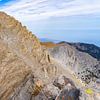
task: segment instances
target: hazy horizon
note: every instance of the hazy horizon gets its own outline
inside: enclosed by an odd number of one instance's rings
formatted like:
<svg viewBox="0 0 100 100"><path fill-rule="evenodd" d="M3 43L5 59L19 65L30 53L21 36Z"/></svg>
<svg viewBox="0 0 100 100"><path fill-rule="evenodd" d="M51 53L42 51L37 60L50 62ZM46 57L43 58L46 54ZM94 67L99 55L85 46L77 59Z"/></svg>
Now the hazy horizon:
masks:
<svg viewBox="0 0 100 100"><path fill-rule="evenodd" d="M30 31L31 31L39 38L45 38L54 40L58 40L72 42L81 42L93 44L100 46L100 39L99 41L100 33L100 1L96 0L55 0L49 0L51 1L45 0L4 0L0 0L0 11L3 11L13 16L17 19L23 23L23 25L26 25Z"/></svg>

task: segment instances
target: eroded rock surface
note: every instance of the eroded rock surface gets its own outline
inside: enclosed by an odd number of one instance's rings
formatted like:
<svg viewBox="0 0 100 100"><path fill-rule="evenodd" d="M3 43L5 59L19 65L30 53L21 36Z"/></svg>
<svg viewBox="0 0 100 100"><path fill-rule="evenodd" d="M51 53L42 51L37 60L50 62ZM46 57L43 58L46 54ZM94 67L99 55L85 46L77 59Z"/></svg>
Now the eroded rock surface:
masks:
<svg viewBox="0 0 100 100"><path fill-rule="evenodd" d="M43 89L37 97L35 97L35 100L39 100L37 99L42 100L79 100L80 96L80 90L76 88L76 87L72 81L68 78L67 78L64 76L61 76L57 77L54 81L43 88Z"/></svg>
<svg viewBox="0 0 100 100"><path fill-rule="evenodd" d="M95 82L99 79L100 81L100 73L99 75L100 71L100 62L96 59L92 57L92 56L87 53L78 51L77 49L72 46L71 46L68 44L59 44L58 46L51 48L49 48L50 53L52 56L53 57L59 61L63 66L63 67L68 68L72 70L73 70L73 72L77 74L77 76L81 78L82 80L88 84L88 83Z"/></svg>
<svg viewBox="0 0 100 100"><path fill-rule="evenodd" d="M50 63L50 59L49 54L43 47L42 49L39 41L32 33L28 31L26 27L21 25L21 23L16 20L12 17L2 12L0 12L0 100L5 100L9 99L12 94L15 93L15 92L18 87L19 90L20 85L23 84L27 76L31 74L31 73L36 77L38 77L38 79L42 80L44 84L45 84L51 81L53 77L54 77L62 72L60 69L60 65L55 62L51 61ZM21 87L23 88L20 92L21 94L16 94L19 95L20 96L16 96L16 100L23 100L21 96L22 96L28 93L23 93L23 92L27 91L27 82L25 86L26 87ZM28 95L30 96L29 93ZM27 98L25 99L27 100ZM25 88L25 91L24 90Z"/></svg>

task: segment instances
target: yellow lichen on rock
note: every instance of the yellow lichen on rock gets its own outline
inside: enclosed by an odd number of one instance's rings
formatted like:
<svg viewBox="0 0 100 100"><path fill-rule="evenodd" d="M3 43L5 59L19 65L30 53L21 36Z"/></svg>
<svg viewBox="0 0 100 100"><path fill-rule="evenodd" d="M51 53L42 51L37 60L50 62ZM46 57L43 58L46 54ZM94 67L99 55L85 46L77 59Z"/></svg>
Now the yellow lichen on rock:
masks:
<svg viewBox="0 0 100 100"><path fill-rule="evenodd" d="M93 94L93 90L89 88L88 87L85 91L86 94L92 95Z"/></svg>

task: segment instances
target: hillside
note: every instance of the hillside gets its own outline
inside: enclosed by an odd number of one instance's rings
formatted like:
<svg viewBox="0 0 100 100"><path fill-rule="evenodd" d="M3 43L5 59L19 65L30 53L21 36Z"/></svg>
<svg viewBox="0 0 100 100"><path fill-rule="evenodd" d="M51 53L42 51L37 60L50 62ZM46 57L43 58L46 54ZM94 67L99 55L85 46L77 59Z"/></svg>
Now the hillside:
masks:
<svg viewBox="0 0 100 100"><path fill-rule="evenodd" d="M68 44L74 47L78 50L82 52L88 53L90 55L98 60L100 60L100 47L97 46L93 44L81 43L75 43L63 42L58 43L60 44L65 43L63 44Z"/></svg>
<svg viewBox="0 0 100 100"><path fill-rule="evenodd" d="M60 63L65 66L65 68L67 67L73 70L74 68L74 72L77 74L79 74L78 76L87 83L89 83L92 79L93 78L100 79L100 75L99 73L100 67L99 67L100 65L98 60L94 58L90 55L87 53L81 52L79 51L75 48L74 47L67 44L63 44L56 47L50 48L49 49L50 53L55 59L59 60ZM92 76L91 74L92 72Z"/></svg>

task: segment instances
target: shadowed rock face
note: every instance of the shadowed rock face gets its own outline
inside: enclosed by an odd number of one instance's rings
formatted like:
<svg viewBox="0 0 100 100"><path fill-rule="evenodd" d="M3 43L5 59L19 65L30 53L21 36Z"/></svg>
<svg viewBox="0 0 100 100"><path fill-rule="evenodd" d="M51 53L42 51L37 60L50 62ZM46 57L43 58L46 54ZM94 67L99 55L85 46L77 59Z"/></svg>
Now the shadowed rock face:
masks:
<svg viewBox="0 0 100 100"><path fill-rule="evenodd" d="M80 90L76 88L74 84L70 79L65 77L66 76L62 76L58 78L54 81L54 83L53 84L61 90L59 94L56 98L56 100L79 100L80 94Z"/></svg>
<svg viewBox="0 0 100 100"><path fill-rule="evenodd" d="M65 77L66 76L59 76L61 77L57 77L54 81L54 82L49 84L43 88L43 89L37 97L36 96L34 100L37 100L37 98L40 100L79 100L80 96L80 90L76 88L74 84L70 79Z"/></svg>
<svg viewBox="0 0 100 100"><path fill-rule="evenodd" d="M100 60L100 47L98 47L92 44L79 43L73 44L75 43L71 44L69 44L73 46L80 51L85 52L89 54L93 57L97 59L98 60Z"/></svg>
<svg viewBox="0 0 100 100"><path fill-rule="evenodd" d="M82 80L88 84L89 83L92 81L97 81L95 80L100 79L99 70L100 72L100 64L98 60L94 58L90 55L87 53L79 51L77 49L70 45L66 43L62 43L61 45L61 42L58 46L50 48L48 48L50 53L52 56L53 57L59 61L65 68L69 68L70 69L78 75L76 76L79 76Z"/></svg>
<svg viewBox="0 0 100 100"><path fill-rule="evenodd" d="M96 46L97 45L83 43L73 43L65 42L61 42L58 44L66 43L64 44L68 44L74 47L78 50L82 52L88 53L90 55L98 60L100 60L100 47Z"/></svg>
<svg viewBox="0 0 100 100"><path fill-rule="evenodd" d="M63 90L57 98L56 100L79 100L80 91L77 89L72 89L68 91L66 88L65 90Z"/></svg>

